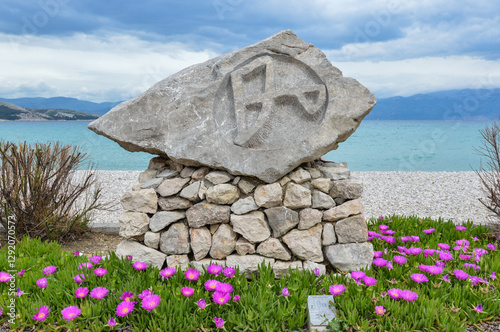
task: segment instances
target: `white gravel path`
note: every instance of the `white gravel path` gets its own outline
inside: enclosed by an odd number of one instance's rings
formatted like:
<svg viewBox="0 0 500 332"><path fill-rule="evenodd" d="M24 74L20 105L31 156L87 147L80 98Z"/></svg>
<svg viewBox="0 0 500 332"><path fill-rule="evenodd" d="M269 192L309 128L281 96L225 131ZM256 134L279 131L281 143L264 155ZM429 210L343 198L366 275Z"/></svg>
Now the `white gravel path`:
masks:
<svg viewBox="0 0 500 332"><path fill-rule="evenodd" d="M416 215L424 217L451 219L458 222L469 219L477 223L488 223L488 217L489 213L478 201L482 194L479 180L475 172L352 172L352 177L362 180L364 191L362 199L365 206L365 216L369 218L392 214L405 215ZM123 193L137 183L139 171L99 171L99 178L103 185L103 201L111 204L112 210L98 212L93 222L100 223L117 222L120 215L123 211L120 204L120 198Z"/></svg>

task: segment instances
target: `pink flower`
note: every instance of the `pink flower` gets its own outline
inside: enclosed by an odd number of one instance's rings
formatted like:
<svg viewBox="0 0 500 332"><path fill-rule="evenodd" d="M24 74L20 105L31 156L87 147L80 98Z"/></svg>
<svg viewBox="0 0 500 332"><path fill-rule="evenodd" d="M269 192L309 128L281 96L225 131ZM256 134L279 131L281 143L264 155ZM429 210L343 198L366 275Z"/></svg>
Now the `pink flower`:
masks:
<svg viewBox="0 0 500 332"><path fill-rule="evenodd" d="M143 308L149 312L151 312L152 309L156 308L159 304L161 300L160 296L155 294L151 295L146 296L144 299L143 299L141 304L142 308Z"/></svg>
<svg viewBox="0 0 500 332"><path fill-rule="evenodd" d="M78 251L76 251L72 253L74 256L79 256L80 252Z"/></svg>
<svg viewBox="0 0 500 332"><path fill-rule="evenodd" d="M410 237L410 241L413 242L419 242L419 236L415 236L413 235L411 236Z"/></svg>
<svg viewBox="0 0 500 332"><path fill-rule="evenodd" d="M444 275L446 276L443 276L442 280L446 282L450 282L448 274Z"/></svg>
<svg viewBox="0 0 500 332"><path fill-rule="evenodd" d="M203 299L198 299L200 300L196 301L196 303L200 309L205 309L207 305L206 306L206 301L202 298Z"/></svg>
<svg viewBox="0 0 500 332"><path fill-rule="evenodd" d="M434 263L436 264L435 265L439 267L444 269L446 267L446 263L442 261L438 261Z"/></svg>
<svg viewBox="0 0 500 332"><path fill-rule="evenodd" d="M185 275L186 279L193 281L194 281L198 280L199 276L199 272L195 269L189 269L185 271Z"/></svg>
<svg viewBox="0 0 500 332"><path fill-rule="evenodd" d="M231 278L234 277L236 270L232 267L226 267L225 269L224 267L223 273L227 278Z"/></svg>
<svg viewBox="0 0 500 332"><path fill-rule="evenodd" d="M377 284L377 280L374 278L369 276L365 276L364 278L363 276L363 282L364 282L366 286L370 286L375 285Z"/></svg>
<svg viewBox="0 0 500 332"><path fill-rule="evenodd" d="M217 328L223 328L225 323L223 319L221 318L214 317L214 321L216 325Z"/></svg>
<svg viewBox="0 0 500 332"><path fill-rule="evenodd" d="M388 230L389 228L389 226L382 224L380 226L379 224L379 229L382 231Z"/></svg>
<svg viewBox="0 0 500 332"><path fill-rule="evenodd" d="M176 273L176 269L173 267L168 267L160 271L160 276L165 279L167 279Z"/></svg>
<svg viewBox="0 0 500 332"><path fill-rule="evenodd" d="M387 230L383 232L387 235L394 235L395 233L395 231L393 230Z"/></svg>
<svg viewBox="0 0 500 332"><path fill-rule="evenodd" d="M402 246L397 246L398 251L402 254L406 254L406 253L408 249L406 247Z"/></svg>
<svg viewBox="0 0 500 332"><path fill-rule="evenodd" d="M362 278L366 275L365 272L361 271L353 271L350 273L352 278L356 280L358 280Z"/></svg>
<svg viewBox="0 0 500 332"><path fill-rule="evenodd" d="M78 284L79 284L83 283L84 278L85 280L85 275L83 274L77 274L77 275L73 277L73 280Z"/></svg>
<svg viewBox="0 0 500 332"><path fill-rule="evenodd" d="M51 275L56 272L57 267L53 266L47 266L49 267L45 267L42 272L45 274L43 275L49 276L47 275Z"/></svg>
<svg viewBox="0 0 500 332"><path fill-rule="evenodd" d="M116 321L115 319L111 317L108 321L108 326L113 327L116 325Z"/></svg>
<svg viewBox="0 0 500 332"><path fill-rule="evenodd" d="M216 291L212 295L212 297L215 303L221 305L226 304L231 298L230 294L228 293L224 293Z"/></svg>
<svg viewBox="0 0 500 332"><path fill-rule="evenodd" d="M217 264L210 264L206 269L208 273L215 275L217 275L221 273L223 269L223 267Z"/></svg>
<svg viewBox="0 0 500 332"><path fill-rule="evenodd" d="M473 256L471 255L464 254L460 254L459 257L462 260L469 260L473 258Z"/></svg>
<svg viewBox="0 0 500 332"><path fill-rule="evenodd" d="M436 249L424 249L424 254L425 258L426 258L430 256L432 257L433 255L436 251Z"/></svg>
<svg viewBox="0 0 500 332"><path fill-rule="evenodd" d="M376 314L379 315L383 315L386 311L383 306L376 306L375 309Z"/></svg>
<svg viewBox="0 0 500 332"><path fill-rule="evenodd" d="M132 301L134 294L130 292L126 291L125 291L120 298L120 300L129 302L133 302Z"/></svg>
<svg viewBox="0 0 500 332"><path fill-rule="evenodd" d="M90 293L90 297L97 299L101 299L105 297L108 293L109 291L107 288L103 287L95 287Z"/></svg>
<svg viewBox="0 0 500 332"><path fill-rule="evenodd" d="M135 302L123 301L117 307L116 311L116 315L120 317L123 317L129 314L133 311L135 304Z"/></svg>
<svg viewBox="0 0 500 332"><path fill-rule="evenodd" d="M42 321L46 319L51 311L48 306L42 306L40 307L39 308L37 314L35 314L32 318L32 319L40 321Z"/></svg>
<svg viewBox="0 0 500 332"><path fill-rule="evenodd" d="M319 276L320 275L320 271L319 268L315 268L314 271L315 276Z"/></svg>
<svg viewBox="0 0 500 332"><path fill-rule="evenodd" d="M463 231L467 230L467 228L463 226L456 226L456 229L459 231Z"/></svg>
<svg viewBox="0 0 500 332"><path fill-rule="evenodd" d="M383 256L383 252L381 251L374 251L374 258L381 258Z"/></svg>
<svg viewBox="0 0 500 332"><path fill-rule="evenodd" d="M47 287L48 283L46 278L45 277L40 279L39 278L36 282L36 285L40 288L45 289Z"/></svg>
<svg viewBox="0 0 500 332"><path fill-rule="evenodd" d="M471 263L464 263L463 266L468 269L480 270L480 267L478 265Z"/></svg>
<svg viewBox="0 0 500 332"><path fill-rule="evenodd" d="M234 295L233 300L234 302L238 302L240 299L240 295Z"/></svg>
<svg viewBox="0 0 500 332"><path fill-rule="evenodd" d="M152 290L147 289L145 290L140 294L138 296L139 299L143 299L148 296L154 294L150 291Z"/></svg>
<svg viewBox="0 0 500 332"><path fill-rule="evenodd" d="M401 298L401 294L402 290L401 289L393 288L391 289L389 289L388 292L389 296L394 299L399 299Z"/></svg>
<svg viewBox="0 0 500 332"><path fill-rule="evenodd" d="M497 249L497 245L495 244L487 244L487 249L492 250L490 251L495 251Z"/></svg>
<svg viewBox="0 0 500 332"><path fill-rule="evenodd" d="M216 286L216 291L218 291L224 293L229 293L233 292L233 286L231 284L227 283L221 283L219 282Z"/></svg>
<svg viewBox="0 0 500 332"><path fill-rule="evenodd" d="M418 254L422 253L423 249L418 247L412 247L407 250L408 255L409 254L414 255L420 255Z"/></svg>
<svg viewBox="0 0 500 332"><path fill-rule="evenodd" d="M80 287L76 289L75 293L75 297L78 298L85 298L87 295L89 291L87 287Z"/></svg>
<svg viewBox="0 0 500 332"><path fill-rule="evenodd" d="M409 290L402 290L401 293L401 298L407 301L411 301L411 302L415 301L418 297L418 296L416 293Z"/></svg>
<svg viewBox="0 0 500 332"><path fill-rule="evenodd" d="M93 267L93 264L89 262L85 262L87 263L83 263L78 266L78 269L83 270L84 268L89 269Z"/></svg>
<svg viewBox="0 0 500 332"><path fill-rule="evenodd" d="M432 229L426 229L422 231L426 234L431 234L436 231L434 230L436 229L430 228Z"/></svg>
<svg viewBox="0 0 500 332"><path fill-rule="evenodd" d="M483 309L482 304L477 305L479 306L474 307L474 310L479 313L482 313L483 311Z"/></svg>
<svg viewBox="0 0 500 332"><path fill-rule="evenodd" d="M443 261L448 261L453 260L453 257L451 253L445 251L441 251L439 254L439 259Z"/></svg>
<svg viewBox="0 0 500 332"><path fill-rule="evenodd" d="M334 296L342 294L346 289L347 288L343 285L341 284L337 284L329 287L329 290L330 294L334 295Z"/></svg>
<svg viewBox="0 0 500 332"><path fill-rule="evenodd" d="M26 270L22 270L18 272L18 276L21 277L24 275L25 271Z"/></svg>
<svg viewBox="0 0 500 332"><path fill-rule="evenodd" d="M472 237L473 241L478 241L479 240L477 236L478 235L474 236L473 239Z"/></svg>
<svg viewBox="0 0 500 332"><path fill-rule="evenodd" d="M373 260L373 264L378 267L382 267L387 265L387 260L382 258L377 258Z"/></svg>
<svg viewBox="0 0 500 332"><path fill-rule="evenodd" d="M428 267L426 272L431 273L429 274L435 275L443 273L444 269L444 268L434 265L432 265Z"/></svg>
<svg viewBox="0 0 500 332"><path fill-rule="evenodd" d="M290 295L289 292L288 288L286 287L285 286L282 290L282 292L281 292L284 297L288 297Z"/></svg>
<svg viewBox="0 0 500 332"><path fill-rule="evenodd" d="M454 271L453 269L453 273L457 279L461 280L465 280L468 279L469 275L465 272L459 269L455 269Z"/></svg>
<svg viewBox="0 0 500 332"><path fill-rule="evenodd" d="M133 256L131 255L127 255L127 258L129 261L132 260Z"/></svg>
<svg viewBox="0 0 500 332"><path fill-rule="evenodd" d="M69 321L77 317L81 314L81 310L78 307L74 306L70 306L65 308L61 311L63 318Z"/></svg>
<svg viewBox="0 0 500 332"><path fill-rule="evenodd" d="M208 291L215 291L217 286L219 283L219 281L215 280L208 279L204 284L205 289Z"/></svg>
<svg viewBox="0 0 500 332"><path fill-rule="evenodd" d="M103 276L107 274L107 270L104 268L98 268L93 270L94 274L99 277Z"/></svg>
<svg viewBox="0 0 500 332"><path fill-rule="evenodd" d="M25 292L20 290L20 288L17 288L16 295L16 296L20 296L24 294L25 294Z"/></svg>
<svg viewBox="0 0 500 332"><path fill-rule="evenodd" d="M96 265L100 263L102 259L102 257L100 256L93 256L88 259L92 262L92 263Z"/></svg>
<svg viewBox="0 0 500 332"><path fill-rule="evenodd" d="M410 241L410 237L408 236L404 236L400 238L403 243L405 243L409 241Z"/></svg>
<svg viewBox="0 0 500 332"><path fill-rule="evenodd" d="M392 261L388 261L385 267L388 269L392 270L393 269L393 265Z"/></svg>
<svg viewBox="0 0 500 332"><path fill-rule="evenodd" d="M407 258L403 256L395 256L394 255L393 260L400 265L405 264L407 262Z"/></svg>
<svg viewBox="0 0 500 332"><path fill-rule="evenodd" d="M193 295L194 293L194 289L189 287L183 287L181 290L181 292L184 296L189 297Z"/></svg>
<svg viewBox="0 0 500 332"><path fill-rule="evenodd" d="M493 279L497 279L495 272L493 272L490 274L490 278Z"/></svg>
<svg viewBox="0 0 500 332"><path fill-rule="evenodd" d="M381 239L385 241L385 242L390 244L395 243L396 239L394 237L390 236L384 236L379 238L381 238Z"/></svg>
<svg viewBox="0 0 500 332"><path fill-rule="evenodd" d="M143 270L145 270L147 268L147 264L143 262L136 262L132 264L133 268L138 271Z"/></svg>
<svg viewBox="0 0 500 332"><path fill-rule="evenodd" d="M444 243L438 243L437 246L442 250L449 250L450 248L450 246L448 244Z"/></svg>
<svg viewBox="0 0 500 332"><path fill-rule="evenodd" d="M410 276L412 280L418 283L427 282L428 280L428 279L424 274L416 273L417 274L413 274Z"/></svg>

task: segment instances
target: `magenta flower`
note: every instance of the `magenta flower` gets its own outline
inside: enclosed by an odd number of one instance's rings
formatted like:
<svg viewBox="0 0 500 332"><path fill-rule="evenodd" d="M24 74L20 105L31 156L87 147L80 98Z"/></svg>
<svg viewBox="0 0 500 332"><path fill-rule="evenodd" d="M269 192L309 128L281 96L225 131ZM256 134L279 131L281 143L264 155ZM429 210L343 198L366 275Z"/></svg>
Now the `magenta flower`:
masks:
<svg viewBox="0 0 500 332"><path fill-rule="evenodd" d="M134 308L136 302L124 301L117 306L116 313L117 316L122 317L126 316L132 312Z"/></svg>
<svg viewBox="0 0 500 332"><path fill-rule="evenodd" d="M393 269L393 265L392 261L388 261L385 267L388 269L392 270Z"/></svg>
<svg viewBox="0 0 500 332"><path fill-rule="evenodd" d="M408 236L404 236L400 238L403 243L405 243L409 241L410 241L410 237Z"/></svg>
<svg viewBox="0 0 500 332"><path fill-rule="evenodd" d="M468 269L480 270L480 266L477 265L472 263L464 263L463 266Z"/></svg>
<svg viewBox="0 0 500 332"><path fill-rule="evenodd" d="M436 249L424 249L424 254L425 258L429 257L430 256L432 257L436 251Z"/></svg>
<svg viewBox="0 0 500 332"><path fill-rule="evenodd" d="M363 276L363 281L366 286L370 286L375 285L377 284L377 280L374 278L369 276L365 276L364 278Z"/></svg>
<svg viewBox="0 0 500 332"><path fill-rule="evenodd" d="M173 267L168 267L160 271L160 276L164 278L165 279L167 279L176 273L176 269Z"/></svg>
<svg viewBox="0 0 500 332"><path fill-rule="evenodd" d="M79 256L80 252L78 251L76 251L72 253L74 256Z"/></svg>
<svg viewBox="0 0 500 332"><path fill-rule="evenodd" d="M381 251L374 251L374 258L381 258L383 256L383 252Z"/></svg>
<svg viewBox="0 0 500 332"><path fill-rule="evenodd" d="M450 253L445 251L441 251L440 253L439 251L439 259L443 261L448 261L453 260L453 255Z"/></svg>
<svg viewBox="0 0 500 332"><path fill-rule="evenodd" d="M405 256L408 249L406 247L402 246L397 246L398 251L402 254L405 254Z"/></svg>
<svg viewBox="0 0 500 332"><path fill-rule="evenodd" d="M424 274L416 273L417 274L413 274L410 276L412 280L418 283L427 282L428 280L428 279Z"/></svg>
<svg viewBox="0 0 500 332"><path fill-rule="evenodd" d="M93 256L88 259L92 262L92 263L96 265L100 263L102 259L102 257L100 256Z"/></svg>
<svg viewBox="0 0 500 332"><path fill-rule="evenodd" d="M459 246L463 246L463 247L471 245L469 244L471 243L467 240L465 239L461 239L454 242Z"/></svg>
<svg viewBox="0 0 500 332"><path fill-rule="evenodd" d="M395 243L396 239L394 237L390 236L382 236L379 238L383 240L387 243L391 244Z"/></svg>
<svg viewBox="0 0 500 332"><path fill-rule="evenodd" d="M75 297L78 298L85 298L87 295L89 291L87 287L80 287L76 289L75 293Z"/></svg>
<svg viewBox="0 0 500 332"><path fill-rule="evenodd" d="M4 315L3 314L3 310L4 309L0 308L0 316Z"/></svg>
<svg viewBox="0 0 500 332"><path fill-rule="evenodd" d="M282 290L282 292L281 292L284 297L288 297L290 295L289 292L288 288L286 287L285 286Z"/></svg>
<svg viewBox="0 0 500 332"><path fill-rule="evenodd" d="M24 294L25 294L25 292L20 290L20 288L17 288L16 295L16 296L20 296Z"/></svg>
<svg viewBox="0 0 500 332"><path fill-rule="evenodd" d="M78 274L80 275L75 275L77 276L73 277L73 279L75 282L80 284L84 282L82 281L86 279L84 274Z"/></svg>
<svg viewBox="0 0 500 332"><path fill-rule="evenodd" d="M108 325L109 327L113 327L115 326L117 322L116 321L112 316L108 321Z"/></svg>
<svg viewBox="0 0 500 332"><path fill-rule="evenodd" d="M139 271L141 270L145 270L147 268L147 264L143 262L136 262L132 264L132 266L135 270Z"/></svg>
<svg viewBox="0 0 500 332"><path fill-rule="evenodd" d="M462 260L469 260L473 258L473 256L472 255L464 254L460 254L459 257Z"/></svg>
<svg viewBox="0 0 500 332"><path fill-rule="evenodd" d="M383 224L379 225L379 227L380 231L384 231L389 229L389 226Z"/></svg>
<svg viewBox="0 0 500 332"><path fill-rule="evenodd" d="M196 301L196 303L200 309L205 309L207 305L205 300L202 298L203 299L198 299L200 300Z"/></svg>
<svg viewBox="0 0 500 332"><path fill-rule="evenodd" d="M492 250L490 251L495 251L497 249L497 245L495 244L487 244L487 249Z"/></svg>
<svg viewBox="0 0 500 332"><path fill-rule="evenodd" d="M473 239L472 237L473 241L478 241L479 240L477 236L478 235L474 236Z"/></svg>
<svg viewBox="0 0 500 332"><path fill-rule="evenodd" d="M379 234L375 233L377 232L371 231L366 232L368 233L368 236L372 236L374 237Z"/></svg>
<svg viewBox="0 0 500 332"><path fill-rule="evenodd" d="M40 279L39 278L36 282L36 285L40 288L45 289L47 287L48 283L46 278L45 277Z"/></svg>
<svg viewBox="0 0 500 332"><path fill-rule="evenodd" d="M181 292L184 296L189 297L193 295L194 293L194 289L189 287L183 287L181 290Z"/></svg>
<svg viewBox="0 0 500 332"><path fill-rule="evenodd" d="M234 302L238 302L240 299L241 298L240 295L234 295L233 300Z"/></svg>
<svg viewBox="0 0 500 332"><path fill-rule="evenodd" d="M493 272L490 274L490 278L493 279L497 279L495 272Z"/></svg>
<svg viewBox="0 0 500 332"><path fill-rule="evenodd" d="M45 274L43 275L49 276L47 275L51 275L56 272L57 267L53 266L47 266L49 267L45 267L42 272Z"/></svg>
<svg viewBox="0 0 500 332"><path fill-rule="evenodd" d="M446 282L450 282L448 274L444 275L446 276L443 276L442 280Z"/></svg>
<svg viewBox="0 0 500 332"><path fill-rule="evenodd" d="M429 274L435 275L443 273L444 269L444 268L434 265L432 265L428 267L426 272L431 273Z"/></svg>
<svg viewBox="0 0 500 332"><path fill-rule="evenodd" d="M195 269L189 269L185 271L185 275L186 279L193 281L194 281L198 280L199 276L199 271L198 271Z"/></svg>
<svg viewBox="0 0 500 332"><path fill-rule="evenodd" d="M419 242L419 236L418 236L413 235L409 237L411 242Z"/></svg>
<svg viewBox="0 0 500 332"><path fill-rule="evenodd" d="M362 278L366 275L366 273L362 271L351 271L351 273L350 273L352 278L356 280L358 280Z"/></svg>
<svg viewBox="0 0 500 332"><path fill-rule="evenodd" d="M418 295L416 293L409 290L402 290L401 293L401 298L407 301L413 302L414 301L418 298Z"/></svg>
<svg viewBox="0 0 500 332"><path fill-rule="evenodd" d="M151 295L153 294L151 290L148 289L144 290L140 295L139 293L138 298L142 300L143 299L147 296Z"/></svg>
<svg viewBox="0 0 500 332"><path fill-rule="evenodd" d="M393 260L400 265L405 264L407 262L407 258L403 256L395 256L394 255Z"/></svg>
<svg viewBox="0 0 500 332"><path fill-rule="evenodd" d="M387 230L383 232L387 235L394 235L395 233L395 231L393 230Z"/></svg>
<svg viewBox="0 0 500 332"><path fill-rule="evenodd" d="M221 318L214 317L214 321L216 325L217 328L223 328L225 323L223 319Z"/></svg>
<svg viewBox="0 0 500 332"><path fill-rule="evenodd" d="M377 258L373 260L373 264L378 267L382 267L387 265L387 260L382 258Z"/></svg>
<svg viewBox="0 0 500 332"><path fill-rule="evenodd" d="M133 256L131 255L127 255L127 258L130 262L132 260Z"/></svg>
<svg viewBox="0 0 500 332"><path fill-rule="evenodd" d="M205 289L208 291L215 291L217 286L219 283L219 281L215 280L208 279L204 284Z"/></svg>
<svg viewBox="0 0 500 332"><path fill-rule="evenodd" d="M315 268L314 271L315 276L319 276L320 275L320 271L319 268Z"/></svg>
<svg viewBox="0 0 500 332"><path fill-rule="evenodd" d="M48 306L42 306L40 307L39 308L37 314L35 314L32 318L32 319L40 321L42 321L46 319L51 311Z"/></svg>
<svg viewBox="0 0 500 332"><path fill-rule="evenodd" d="M399 299L401 298L401 294L402 290L401 289L393 288L391 290L390 288L387 292L391 298L395 299Z"/></svg>
<svg viewBox="0 0 500 332"><path fill-rule="evenodd" d="M65 308L61 311L63 318L69 321L77 317L81 314L81 310L78 307L74 306L70 306Z"/></svg>
<svg viewBox="0 0 500 332"><path fill-rule="evenodd" d="M467 230L467 228L463 226L456 226L456 229L459 231L463 231Z"/></svg>
<svg viewBox="0 0 500 332"><path fill-rule="evenodd" d="M215 275L217 275L221 273L223 269L223 267L217 264L210 264L206 269L208 273Z"/></svg>
<svg viewBox="0 0 500 332"><path fill-rule="evenodd" d="M469 280L470 280L472 285L475 286L479 284L480 283L484 284L488 283L487 280L481 278L476 276L471 276L473 275L469 276Z"/></svg>
<svg viewBox="0 0 500 332"><path fill-rule="evenodd" d="M347 288L343 285L341 284L337 284L335 285L331 285L329 288L329 290L330 294L334 295L334 296L342 294L346 289Z"/></svg>
<svg viewBox="0 0 500 332"><path fill-rule="evenodd" d="M231 298L230 294L228 293L224 293L216 291L212 295L212 297L215 303L221 305L226 304Z"/></svg>
<svg viewBox="0 0 500 332"><path fill-rule="evenodd" d="M420 255L418 254L422 253L423 249L418 247L412 247L407 250L408 255L409 254L414 255Z"/></svg>
<svg viewBox="0 0 500 332"><path fill-rule="evenodd" d="M482 304L477 305L479 306L474 307L474 310L479 313L482 313L483 311L483 309Z"/></svg>
<svg viewBox="0 0 500 332"><path fill-rule="evenodd" d="M83 270L84 268L89 269L93 267L93 264L89 262L87 262L80 264L78 267L78 269Z"/></svg>
<svg viewBox="0 0 500 332"><path fill-rule="evenodd" d="M158 306L161 300L160 296L155 294L151 295L146 296L144 299L143 299L141 304L142 308L143 308L149 312Z"/></svg>
<svg viewBox="0 0 500 332"><path fill-rule="evenodd" d="M90 293L90 297L97 299L101 299L105 297L108 293L109 291L107 288L103 287L95 287Z"/></svg>
<svg viewBox="0 0 500 332"><path fill-rule="evenodd" d="M375 309L375 313L378 315L383 315L386 311L383 306L376 306Z"/></svg>
<svg viewBox="0 0 500 332"><path fill-rule="evenodd" d="M367 239L367 241L371 241L375 238L372 236L368 236Z"/></svg>
<svg viewBox="0 0 500 332"><path fill-rule="evenodd" d="M126 291L125 291L120 298L120 300L129 302L133 302L132 301L134 294L130 292Z"/></svg>
<svg viewBox="0 0 500 332"><path fill-rule="evenodd" d="M18 276L21 277L24 275L25 271L26 270L22 270L18 272Z"/></svg>
<svg viewBox="0 0 500 332"><path fill-rule="evenodd" d="M225 269L224 267L223 273L227 278L231 278L234 277L236 270L232 267L226 267Z"/></svg>
<svg viewBox="0 0 500 332"><path fill-rule="evenodd" d="M104 268L98 268L93 270L94 274L99 277L106 275L108 271Z"/></svg>
<svg viewBox="0 0 500 332"><path fill-rule="evenodd" d="M434 230L436 229L430 228L432 229L426 229L422 231L426 234L431 234L436 231Z"/></svg>
<svg viewBox="0 0 500 332"><path fill-rule="evenodd" d="M233 292L233 286L231 284L227 283L221 283L219 282L216 286L216 291L224 293L229 293Z"/></svg>
<svg viewBox="0 0 500 332"><path fill-rule="evenodd" d="M450 248L450 246L448 244L444 243L438 243L437 246L442 250L449 250Z"/></svg>
<svg viewBox="0 0 500 332"><path fill-rule="evenodd" d="M457 279L461 280L465 280L468 279L469 275L465 272L459 269L455 269L454 271L453 269L453 273Z"/></svg>

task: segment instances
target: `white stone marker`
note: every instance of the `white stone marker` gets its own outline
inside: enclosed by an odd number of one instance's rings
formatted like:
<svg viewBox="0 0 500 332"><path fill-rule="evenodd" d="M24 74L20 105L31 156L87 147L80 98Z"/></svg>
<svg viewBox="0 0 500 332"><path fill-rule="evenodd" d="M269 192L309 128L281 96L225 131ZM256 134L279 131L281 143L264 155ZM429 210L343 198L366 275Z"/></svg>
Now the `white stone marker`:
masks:
<svg viewBox="0 0 500 332"><path fill-rule="evenodd" d="M308 306L308 313L309 317L308 322L308 330L321 332L326 331L326 327L329 321L336 319L336 312L335 307L330 308L330 301L333 305L334 300L333 295L310 295L307 302Z"/></svg>

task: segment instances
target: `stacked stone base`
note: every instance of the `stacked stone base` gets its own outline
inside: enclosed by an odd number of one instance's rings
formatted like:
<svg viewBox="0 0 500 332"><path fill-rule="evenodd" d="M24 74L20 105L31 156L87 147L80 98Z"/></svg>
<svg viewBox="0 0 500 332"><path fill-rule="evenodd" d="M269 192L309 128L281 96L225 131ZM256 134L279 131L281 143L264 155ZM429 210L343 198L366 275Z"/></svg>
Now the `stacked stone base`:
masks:
<svg viewBox="0 0 500 332"><path fill-rule="evenodd" d="M243 176L234 176L226 172L205 167L184 166L160 157L152 158L148 169L139 175L139 184L123 195L121 202L126 212L120 218L120 235L127 239L119 244L116 253L120 256L132 255L134 261L142 261L158 267L175 266L185 269L190 265L202 271L204 266L215 263L225 266L237 267L249 277L263 262L272 266L278 278L290 268L313 270L317 268L322 274L332 269L349 270L370 266L373 258L373 247L367 240L367 229L361 200L362 184L350 178L350 172L345 163L339 163L323 160L305 163L274 183L265 183L256 178Z"/></svg>

